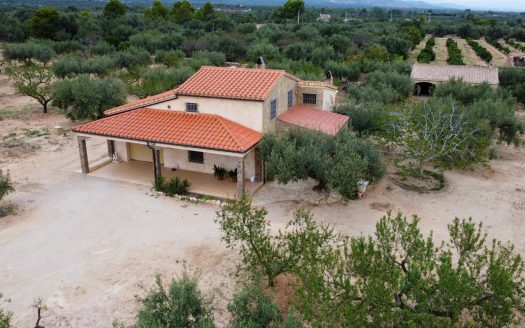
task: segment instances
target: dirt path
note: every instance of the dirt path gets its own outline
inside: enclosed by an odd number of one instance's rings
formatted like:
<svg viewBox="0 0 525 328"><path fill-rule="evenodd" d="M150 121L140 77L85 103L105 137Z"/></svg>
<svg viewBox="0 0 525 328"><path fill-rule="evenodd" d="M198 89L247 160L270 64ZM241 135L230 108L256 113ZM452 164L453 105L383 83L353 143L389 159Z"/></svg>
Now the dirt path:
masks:
<svg viewBox="0 0 525 328"><path fill-rule="evenodd" d="M446 46L446 42L447 38L436 38L436 44L434 48L434 51L436 55L436 60L432 63L441 64L447 64L448 55L448 51Z"/></svg>
<svg viewBox="0 0 525 328"><path fill-rule="evenodd" d="M491 62L491 64L492 64L499 67L508 67L512 65L509 63L507 55L506 55L491 45L483 39L481 39L476 41L480 43L480 45L484 47L492 54L493 58Z"/></svg>

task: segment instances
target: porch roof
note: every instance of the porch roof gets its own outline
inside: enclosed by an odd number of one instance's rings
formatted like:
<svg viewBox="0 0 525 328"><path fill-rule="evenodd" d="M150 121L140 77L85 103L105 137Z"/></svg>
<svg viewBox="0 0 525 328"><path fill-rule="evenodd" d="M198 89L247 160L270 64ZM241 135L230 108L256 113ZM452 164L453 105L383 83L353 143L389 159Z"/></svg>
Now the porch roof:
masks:
<svg viewBox="0 0 525 328"><path fill-rule="evenodd" d="M348 123L349 117L344 115L320 110L308 105L302 104L297 104L279 116L277 120L290 124L313 130L316 130L327 134L334 135L344 126Z"/></svg>
<svg viewBox="0 0 525 328"><path fill-rule="evenodd" d="M86 123L75 127L73 131L79 133L161 143L227 151L241 153L248 151L260 141L261 137L260 133L217 115L180 112L175 111L145 108L141 108Z"/></svg>

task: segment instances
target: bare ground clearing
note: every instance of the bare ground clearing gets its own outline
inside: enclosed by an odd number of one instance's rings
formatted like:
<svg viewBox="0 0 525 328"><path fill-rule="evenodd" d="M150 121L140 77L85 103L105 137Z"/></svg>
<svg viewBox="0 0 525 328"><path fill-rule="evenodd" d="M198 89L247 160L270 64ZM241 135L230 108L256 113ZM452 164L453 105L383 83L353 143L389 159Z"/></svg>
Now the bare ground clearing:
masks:
<svg viewBox="0 0 525 328"><path fill-rule="evenodd" d="M448 55L448 51L446 46L446 42L447 38L435 38L436 42L434 49L435 55L436 53L436 58L434 62L432 63L441 64L447 64Z"/></svg>
<svg viewBox="0 0 525 328"><path fill-rule="evenodd" d="M80 175L76 143L70 133L65 137L50 133L50 140L63 140L57 148L44 138L39 148L29 152L2 158L1 168L9 169L18 190L7 198L19 205L18 214L0 219L0 291L12 301L6 307L15 312L14 319L21 328L34 324L34 314L28 306L35 297L42 296L49 307L41 323L47 327L108 327L113 319L132 320L136 309L135 295L141 293L140 285L152 286L154 273L160 273L167 279L181 272L185 260L190 268L201 270L200 286L206 293L215 293L219 326L225 326L228 318L225 309L234 287L237 256L219 240L220 234L214 221L216 208L203 204L194 204L150 195L148 187ZM483 220L490 236L513 242L521 253L525 255L525 149L501 146L498 159L491 162L492 169L446 172L448 185L443 192L422 194L406 191L396 186L388 176L370 188L363 200L315 205L324 195L311 191L312 181L282 187L270 182L255 196L254 204L266 206L274 228L283 227L296 207L305 206L311 209L318 220L332 224L340 231L352 235L368 234L373 232L377 219L388 209L399 210L407 215L418 214L422 217L421 227L426 232L433 230L437 239L446 237L446 226L455 217L472 217L476 220ZM17 115L0 121L0 138L27 125L50 129L63 118L55 113L41 114L34 105L28 115ZM88 143L91 160L107 151L104 142L92 142ZM27 101L25 97L9 96L23 102Z"/></svg>

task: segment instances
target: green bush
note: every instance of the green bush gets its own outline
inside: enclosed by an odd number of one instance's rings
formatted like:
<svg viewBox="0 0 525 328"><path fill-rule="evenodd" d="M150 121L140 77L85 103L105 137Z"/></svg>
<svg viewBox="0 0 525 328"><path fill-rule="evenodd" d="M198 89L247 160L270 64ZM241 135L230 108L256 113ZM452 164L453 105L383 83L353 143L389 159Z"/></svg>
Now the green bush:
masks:
<svg viewBox="0 0 525 328"><path fill-rule="evenodd" d="M87 75L80 75L72 80L62 80L55 83L52 92L52 104L60 109L72 120L97 119L104 116L103 112L108 109L114 107L124 104L126 101L127 94L125 85L119 80L108 78L104 79L92 78Z"/></svg>
<svg viewBox="0 0 525 328"><path fill-rule="evenodd" d="M433 50L433 48L435 45L435 39L436 38L432 37L427 40L425 47L420 53L417 58L417 61L423 63L429 63L435 60L436 55L435 54Z"/></svg>
<svg viewBox="0 0 525 328"><path fill-rule="evenodd" d="M333 111L350 117L350 124L352 129L357 132L360 137L364 137L371 135L378 134L384 130L384 123L388 116L387 108L381 103L358 104L347 103L336 106Z"/></svg>
<svg viewBox="0 0 525 328"><path fill-rule="evenodd" d="M467 40L468 45L474 50L479 57L489 63L492 61L492 54L486 49L477 42L469 38Z"/></svg>
<svg viewBox="0 0 525 328"><path fill-rule="evenodd" d="M3 55L4 59L8 60L27 61L31 59L39 61L43 63L43 64L47 64L50 60L56 56L56 52L49 46L37 43L31 42L26 43L6 44L3 50Z"/></svg>
<svg viewBox="0 0 525 328"><path fill-rule="evenodd" d="M7 312L0 308L0 328L11 328L13 327L11 323L12 318L12 314L11 312ZM0 292L0 300L1 300L3 296ZM1 177L1 173L0 175Z"/></svg>
<svg viewBox="0 0 525 328"><path fill-rule="evenodd" d="M451 65L464 65L463 56L460 49L459 49L456 41L450 38L448 38L446 43L448 54L447 63Z"/></svg>
<svg viewBox="0 0 525 328"><path fill-rule="evenodd" d="M231 314L232 318L229 323L229 327L234 328L248 328L252 327L269 328L273 327L278 328L281 320L279 309L262 289L260 281L251 282L245 283L242 289L235 294L231 302L228 306L228 310Z"/></svg>
<svg viewBox="0 0 525 328"><path fill-rule="evenodd" d="M486 39L487 43L488 43L505 54L510 54L511 50L507 47L503 45L498 41L494 39L490 38L487 37Z"/></svg>
<svg viewBox="0 0 525 328"><path fill-rule="evenodd" d="M190 182L186 179L180 179L179 177L171 178L167 181L165 177L161 176L160 177L156 177L154 181L153 186L156 191L163 192L166 196L171 197L175 195L185 195L189 193Z"/></svg>
<svg viewBox="0 0 525 328"><path fill-rule="evenodd" d="M114 46L106 42L102 41L94 45L89 48L89 52L93 55L100 55L98 56L106 55L110 55L116 51L116 50Z"/></svg>
<svg viewBox="0 0 525 328"><path fill-rule="evenodd" d="M338 78L342 80L345 79L349 81L357 81L360 77L360 70L358 66L354 64L350 64L337 62L333 61L328 61L325 65L325 71L330 71L334 77Z"/></svg>
<svg viewBox="0 0 525 328"><path fill-rule="evenodd" d="M525 69L515 68L501 69L500 67L499 71L499 75L500 87L504 88L510 91L517 101L525 105Z"/></svg>
<svg viewBox="0 0 525 328"><path fill-rule="evenodd" d="M176 50L159 50L155 52L155 62L158 64L163 64L169 67L177 66L182 60L185 56L184 52L178 49Z"/></svg>
<svg viewBox="0 0 525 328"><path fill-rule="evenodd" d="M279 182L285 184L292 181L304 180L308 178L316 179L319 183L318 188L322 189L326 188L336 190L344 197L350 199L355 197L357 193L357 182L362 179L373 181L379 179L384 173L384 167L378 150L368 141L353 137L348 130L342 130L334 137L311 131L297 130L290 130L278 137L268 134L263 137L261 144L261 152L266 164L266 175L268 179L275 179Z"/></svg>
<svg viewBox="0 0 525 328"><path fill-rule="evenodd" d="M198 288L196 278L190 276L184 271L181 278L172 280L168 288L164 287L160 276L156 277L154 288L148 291L146 297L138 297L141 307L137 315L138 319L135 325L138 328L157 328L178 327L211 328L215 327L211 307L211 301L203 296Z"/></svg>
<svg viewBox="0 0 525 328"><path fill-rule="evenodd" d="M189 67L183 66L179 68L169 68L159 67L149 68L142 76L139 82L131 86L131 92L141 98L157 94L172 89L183 82L195 72Z"/></svg>
<svg viewBox="0 0 525 328"><path fill-rule="evenodd" d="M149 53L145 50L141 48L130 47L130 48L120 51L116 52L111 56L114 58L115 62L118 67L125 68L129 69L134 67L148 65L151 61Z"/></svg>
<svg viewBox="0 0 525 328"><path fill-rule="evenodd" d="M0 168L0 201L7 195L15 190L13 186L12 182L10 178L9 173L4 174Z"/></svg>
<svg viewBox="0 0 525 328"><path fill-rule="evenodd" d="M57 77L62 78L68 77L70 78L80 74L94 74L100 76L107 76L115 67L115 60L109 56L96 56L87 58L82 54L76 53L74 54L66 55L56 60L53 64L53 71Z"/></svg>
<svg viewBox="0 0 525 328"><path fill-rule="evenodd" d="M348 95L359 103L381 103L386 104L399 102L407 98L412 94L413 86L409 76L393 71L381 72L383 71L375 71L369 74L368 79L364 86L350 85L348 89Z"/></svg>

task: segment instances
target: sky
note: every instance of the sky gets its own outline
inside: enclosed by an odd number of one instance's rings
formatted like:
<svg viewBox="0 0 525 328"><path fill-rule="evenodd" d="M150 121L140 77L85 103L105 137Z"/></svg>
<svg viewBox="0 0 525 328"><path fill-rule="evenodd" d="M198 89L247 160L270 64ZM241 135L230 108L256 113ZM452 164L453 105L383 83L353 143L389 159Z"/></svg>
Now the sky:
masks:
<svg viewBox="0 0 525 328"><path fill-rule="evenodd" d="M469 0L426 0L426 2L434 4L446 4L448 3L474 9L484 8L488 8L504 10L523 11L525 12L525 0Z"/></svg>

